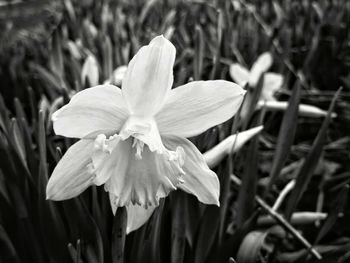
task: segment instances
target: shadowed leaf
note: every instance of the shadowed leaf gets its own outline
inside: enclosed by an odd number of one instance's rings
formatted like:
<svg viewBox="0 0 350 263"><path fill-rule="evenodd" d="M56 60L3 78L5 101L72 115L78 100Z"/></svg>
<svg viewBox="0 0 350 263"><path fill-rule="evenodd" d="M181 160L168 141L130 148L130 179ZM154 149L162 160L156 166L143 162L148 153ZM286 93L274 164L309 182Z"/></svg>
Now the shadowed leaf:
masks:
<svg viewBox="0 0 350 263"><path fill-rule="evenodd" d="M287 219L291 219L290 218L298 203L302 195L306 189L315 169L317 165L322 152L323 147L326 141L327 130L329 125L331 121L331 115L333 111L335 104L341 90L339 90L334 96L328 111L327 115L322 124L322 126L319 131L310 151L302 165L298 173L296 180L296 184L291 193L286 206L285 215Z"/></svg>
<svg viewBox="0 0 350 263"><path fill-rule="evenodd" d="M124 253L125 241L126 235L127 217L127 213L125 207L120 207L122 208L118 208L114 217L114 220L112 234L112 262L115 263L123 263L125 258Z"/></svg>
<svg viewBox="0 0 350 263"><path fill-rule="evenodd" d="M278 176L286 161L288 157L293 143L297 125L298 114L298 110L300 98L300 85L299 81L296 81L293 91L288 103L288 107L284 115L278 137L277 142L276 149L274 154L274 158L271 170L269 176L269 182L268 186L265 190L265 194L269 191L274 182Z"/></svg>

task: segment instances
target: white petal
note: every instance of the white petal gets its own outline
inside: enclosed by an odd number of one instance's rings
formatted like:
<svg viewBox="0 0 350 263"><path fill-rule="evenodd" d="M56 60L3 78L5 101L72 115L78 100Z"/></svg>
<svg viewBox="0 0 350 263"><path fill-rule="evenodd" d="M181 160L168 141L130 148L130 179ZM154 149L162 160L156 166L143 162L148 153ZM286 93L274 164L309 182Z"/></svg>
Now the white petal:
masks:
<svg viewBox="0 0 350 263"><path fill-rule="evenodd" d="M93 55L89 55L86 59L83 65L81 73L81 80L84 87L86 84L86 80L88 81L90 86L94 86L98 85L99 81L99 76L98 63L96 59Z"/></svg>
<svg viewBox="0 0 350 263"><path fill-rule="evenodd" d="M91 154L93 150L93 140L80 140L69 148L55 168L48 182L46 192L47 199L56 200L63 200L72 198L78 195L91 185L94 177L91 165Z"/></svg>
<svg viewBox="0 0 350 263"><path fill-rule="evenodd" d="M249 84L251 87L255 87L257 84L261 75L267 71L271 66L273 62L273 59L270 53L268 52L264 52L266 53L261 54L255 62L252 67L250 73Z"/></svg>
<svg viewBox="0 0 350 263"><path fill-rule="evenodd" d="M197 135L212 127L228 120L236 113L242 103L245 92L241 87L234 83L222 80L216 80L214 81L195 81L171 90L168 100L161 111L155 116L160 134L170 134L185 137L189 137Z"/></svg>
<svg viewBox="0 0 350 263"><path fill-rule="evenodd" d="M123 99L120 88L110 85L102 85L86 89L73 96L69 103L53 114L53 126L56 134L71 137L82 138L89 135L92 137L102 133L111 133L113 134L119 131L129 114Z"/></svg>
<svg viewBox="0 0 350 263"><path fill-rule="evenodd" d="M101 135L98 135L94 142L94 150L92 154L92 161L94 169L96 173L96 177L94 178L93 183L98 186L104 184L109 178L111 174L111 173L106 172L103 170L110 167L105 166L105 162L109 157L112 152L117 146L120 140L120 136L116 134L112 136L111 136L107 139L105 135L103 134L99 134Z"/></svg>
<svg viewBox="0 0 350 263"><path fill-rule="evenodd" d="M127 70L127 66L125 65L121 66L118 67L118 68L114 70L110 79L109 78L110 83L119 87L123 86L122 85L123 80Z"/></svg>
<svg viewBox="0 0 350 263"><path fill-rule="evenodd" d="M136 204L134 205L130 203L129 205L125 206L127 211L127 223L126 234L128 234L131 232L136 230L146 223L153 213L156 207L154 206L149 206L147 209L142 206ZM110 193L109 195L110 201L111 206L114 216L116 212L118 207L118 198L114 195Z"/></svg>
<svg viewBox="0 0 350 263"><path fill-rule="evenodd" d="M236 83L242 87L244 87L248 81L249 79L249 71L244 67L237 63L231 64L229 72L231 77Z"/></svg>
<svg viewBox="0 0 350 263"><path fill-rule="evenodd" d="M153 213L155 209L155 207L150 205L147 209L143 207L142 206L129 204L130 205L126 206L127 212L127 226L126 233L128 234L131 232L136 230L146 223Z"/></svg>
<svg viewBox="0 0 350 263"><path fill-rule="evenodd" d="M274 96L275 93L282 87L283 81L283 77L281 74L273 73L270 72L265 74L264 79L263 88L261 94L260 99L269 101L273 101L276 100Z"/></svg>
<svg viewBox="0 0 350 263"><path fill-rule="evenodd" d="M203 156L208 166L212 168L219 164L224 157L231 153L235 153L247 142L252 138L263 130L263 126L259 126L254 128L238 133L238 135L234 134L226 138L218 144L211 149L204 153Z"/></svg>
<svg viewBox="0 0 350 263"><path fill-rule="evenodd" d="M162 36L158 36L152 40L148 46L142 47L130 62L127 71L123 80L123 85L122 89L123 95L128 103L129 108L132 113L139 116L152 116L161 108L168 93L173 83L173 67L175 59L175 55L176 51L174 46L166 39Z"/></svg>
<svg viewBox="0 0 350 263"><path fill-rule="evenodd" d="M185 174L183 177L183 183L179 185L179 188L183 190L196 196L198 200L206 204L210 204L219 205L220 184L216 174L211 170L209 168L204 159L202 155L199 151L189 140L175 136L165 136L162 137L164 144L168 149L172 150L179 146L184 149L185 155L185 160L183 168Z"/></svg>
<svg viewBox="0 0 350 263"><path fill-rule="evenodd" d="M183 153L180 148L175 152L166 151L162 154L154 153L149 150L148 146L143 147L142 160L136 156L136 152L132 147L132 137L124 141L120 141L110 155L101 162L102 165L95 167L96 171L97 177L109 178L105 184L105 189L116 197L115 201L117 206L124 206L130 203L139 204L145 207L158 205L159 199L166 196L171 190L175 190L177 185L181 182L181 177L183 174L181 167L183 163Z"/></svg>

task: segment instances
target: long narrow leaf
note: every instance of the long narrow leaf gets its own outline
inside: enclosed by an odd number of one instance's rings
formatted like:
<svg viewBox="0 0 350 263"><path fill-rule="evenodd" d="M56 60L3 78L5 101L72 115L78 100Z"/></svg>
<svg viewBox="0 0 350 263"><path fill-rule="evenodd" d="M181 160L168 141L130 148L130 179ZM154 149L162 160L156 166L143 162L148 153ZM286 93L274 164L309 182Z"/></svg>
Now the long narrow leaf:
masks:
<svg viewBox="0 0 350 263"><path fill-rule="evenodd" d="M315 139L311 149L298 173L296 180L296 184L294 188L291 193L290 197L288 200L285 212L286 219L290 219L290 218L298 203L302 195L306 189L315 169L317 165L322 152L323 147L326 141L327 130L329 125L331 121L331 117L335 104L336 100L339 95L341 90L339 90L334 96L328 111L328 113L322 124L322 126Z"/></svg>

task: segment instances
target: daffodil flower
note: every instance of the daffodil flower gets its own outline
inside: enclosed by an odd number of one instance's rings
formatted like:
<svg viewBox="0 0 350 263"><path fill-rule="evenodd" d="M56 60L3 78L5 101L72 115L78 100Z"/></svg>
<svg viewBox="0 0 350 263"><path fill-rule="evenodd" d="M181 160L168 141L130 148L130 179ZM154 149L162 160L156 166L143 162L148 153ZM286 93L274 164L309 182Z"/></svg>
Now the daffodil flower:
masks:
<svg viewBox="0 0 350 263"><path fill-rule="evenodd" d="M255 88L262 74L265 73L263 83L263 85L260 97L260 101L276 101L274 93L282 87L283 81L283 76L280 74L271 72L267 72L271 66L273 61L270 53L266 52L259 56L252 66L251 70L246 69L245 67L237 63L232 64L230 67L230 75L232 79L242 87L249 83L249 86Z"/></svg>
<svg viewBox="0 0 350 263"><path fill-rule="evenodd" d="M173 79L172 69L175 61L175 47L161 35L151 41L149 45L142 47L130 62L123 80L122 89L112 85L102 85L86 89L73 96L68 104L53 114L53 127L56 134L81 139L70 147L55 168L47 186L47 198L53 200L65 200L76 196L92 185L104 185L105 190L109 192L111 204L114 213L118 207L126 206L128 215L127 232L133 231L145 223L159 203L159 199L167 196L172 190L179 189L194 195L203 203L219 205L219 182L215 173L210 170L200 152L186 137L195 136L214 126L231 118L241 105L245 91L240 86L224 80L208 81L195 81L171 90Z"/></svg>
<svg viewBox="0 0 350 263"><path fill-rule="evenodd" d="M235 63L230 66L230 76L236 83L243 87L248 83L250 87L255 88L262 74L264 74L263 84L259 100L256 106L257 111L263 107L267 110L272 111L285 111L288 106L288 101L277 101L274 95L277 91L281 89L283 82L283 76L280 74L271 72L267 72L271 66L273 61L270 52L262 53L253 64L251 70L248 69L238 63ZM327 116L327 111L321 109L312 105L300 104L299 107L299 115L305 117L313 117L315 118ZM245 118L247 110L247 104L242 106L241 118ZM335 117L337 116L334 112L331 117Z"/></svg>

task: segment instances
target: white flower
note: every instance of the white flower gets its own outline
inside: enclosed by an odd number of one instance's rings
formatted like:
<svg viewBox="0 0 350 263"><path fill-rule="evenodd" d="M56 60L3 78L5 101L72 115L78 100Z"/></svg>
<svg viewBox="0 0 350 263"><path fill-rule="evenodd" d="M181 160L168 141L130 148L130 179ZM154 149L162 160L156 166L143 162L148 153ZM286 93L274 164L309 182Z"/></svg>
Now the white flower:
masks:
<svg viewBox="0 0 350 263"><path fill-rule="evenodd" d="M264 73L272 66L272 57L270 53L266 52L261 54L258 58L254 63L250 71L241 65L237 63L232 64L230 67L230 75L233 80L241 86L244 87L248 82L250 87L255 88L262 74L265 73L263 83L262 92L261 90L260 100L265 101L275 101L274 93L282 87L283 81L283 76L280 74L270 72Z"/></svg>
<svg viewBox="0 0 350 263"><path fill-rule="evenodd" d="M195 136L214 126L231 118L241 105L245 91L234 83L222 80L192 82L172 90L173 78L172 70L175 59L175 47L161 35L151 41L149 45L142 47L130 62L123 80L122 90L112 85L102 85L84 90L73 96L70 102L53 115L53 126L56 134L82 139L69 148L54 170L47 186L47 199L62 200L71 198L79 194L91 185L103 185L109 193L113 211L122 206L126 206L128 214L127 232L133 231L146 222L159 202L160 198L167 196L169 192L178 188L194 195L203 203L219 205L219 182L215 173L209 169L202 155L192 143L184 137Z"/></svg>
<svg viewBox="0 0 350 263"><path fill-rule="evenodd" d="M264 108L269 111L285 111L288 107L288 101L277 101L274 95L277 91L281 89L283 82L283 77L281 74L270 72L265 72L272 66L272 57L270 53L266 52L259 56L257 60L254 63L250 71L236 62L230 66L230 75L233 80L243 87L248 83L250 87L255 88L262 74L264 74L263 84L259 100L256 106L257 110ZM326 116L327 112L315 106L306 104L299 104L299 116L318 118ZM241 118L246 118L248 104L244 103L241 112ZM336 117L336 113L332 113L331 117Z"/></svg>

